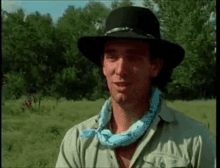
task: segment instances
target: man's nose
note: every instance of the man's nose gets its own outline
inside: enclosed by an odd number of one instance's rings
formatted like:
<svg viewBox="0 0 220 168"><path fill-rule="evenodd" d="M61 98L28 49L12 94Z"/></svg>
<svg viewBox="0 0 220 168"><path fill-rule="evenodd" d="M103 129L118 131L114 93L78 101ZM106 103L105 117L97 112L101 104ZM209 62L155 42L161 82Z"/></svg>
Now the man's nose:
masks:
<svg viewBox="0 0 220 168"><path fill-rule="evenodd" d="M120 56L120 57L117 63L116 68L116 74L122 76L127 75L128 71L128 63L126 59Z"/></svg>

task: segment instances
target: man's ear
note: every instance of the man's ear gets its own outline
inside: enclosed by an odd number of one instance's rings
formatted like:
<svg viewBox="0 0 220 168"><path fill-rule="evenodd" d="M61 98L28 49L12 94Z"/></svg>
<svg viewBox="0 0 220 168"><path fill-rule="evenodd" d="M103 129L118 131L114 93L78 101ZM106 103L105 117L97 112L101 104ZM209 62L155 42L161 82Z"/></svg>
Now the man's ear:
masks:
<svg viewBox="0 0 220 168"><path fill-rule="evenodd" d="M101 63L103 75L105 75L104 64L104 55L102 55L101 58Z"/></svg>
<svg viewBox="0 0 220 168"><path fill-rule="evenodd" d="M105 70L104 66L102 66L102 67L103 75L106 76L105 73L106 75Z"/></svg>
<svg viewBox="0 0 220 168"><path fill-rule="evenodd" d="M103 75L106 76L105 66L104 65L104 60L102 63L102 67Z"/></svg>
<svg viewBox="0 0 220 168"><path fill-rule="evenodd" d="M163 60L159 59L156 60L151 62L153 63L152 68L152 76L153 78L157 76L160 72L163 66Z"/></svg>

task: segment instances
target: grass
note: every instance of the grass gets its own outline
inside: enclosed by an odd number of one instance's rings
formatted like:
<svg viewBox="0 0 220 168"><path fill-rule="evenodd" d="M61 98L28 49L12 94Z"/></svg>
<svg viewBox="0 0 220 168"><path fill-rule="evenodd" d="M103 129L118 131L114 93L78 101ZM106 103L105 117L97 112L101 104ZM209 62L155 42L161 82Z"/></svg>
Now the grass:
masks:
<svg viewBox="0 0 220 168"><path fill-rule="evenodd" d="M59 100L58 105L55 99L51 98L43 99L40 107L38 106L38 102L32 104L31 110L22 104L28 99L22 98L16 101L9 100L4 102L2 115L3 119L3 139L4 143L3 148L3 167L22 167L27 168L36 167L55 167L61 142L64 136L69 129L76 124L89 118L97 114L100 110L105 101L104 98L96 101L85 101L87 100L72 102L74 101L67 101L64 99ZM206 101L180 101L168 102L167 105L203 123L210 125L210 129L215 136L216 134L216 100L210 100Z"/></svg>

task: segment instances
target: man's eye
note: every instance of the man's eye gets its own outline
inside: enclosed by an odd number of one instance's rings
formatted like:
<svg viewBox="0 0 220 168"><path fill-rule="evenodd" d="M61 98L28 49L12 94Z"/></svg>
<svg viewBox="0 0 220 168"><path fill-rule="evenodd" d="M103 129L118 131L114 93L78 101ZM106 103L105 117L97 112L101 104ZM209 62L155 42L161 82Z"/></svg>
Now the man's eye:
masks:
<svg viewBox="0 0 220 168"><path fill-rule="evenodd" d="M117 58L114 56L109 55L109 56L106 57L108 58Z"/></svg>
<svg viewBox="0 0 220 168"><path fill-rule="evenodd" d="M116 58L116 56L110 55L106 55L106 58L110 60L115 60Z"/></svg>

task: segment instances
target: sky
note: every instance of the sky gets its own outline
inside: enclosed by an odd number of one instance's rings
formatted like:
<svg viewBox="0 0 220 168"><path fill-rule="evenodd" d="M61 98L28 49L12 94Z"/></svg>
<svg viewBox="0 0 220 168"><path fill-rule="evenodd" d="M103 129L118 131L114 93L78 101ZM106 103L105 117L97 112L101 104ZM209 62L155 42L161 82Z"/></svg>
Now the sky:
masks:
<svg viewBox="0 0 220 168"><path fill-rule="evenodd" d="M62 16L64 12L67 8L69 5L73 5L76 7L83 7L89 2L85 0L73 1L60 1L56 0L50 1L45 1L41 0L35 1L18 1L6 0L2 0L2 9L8 12L14 12L19 8L23 8L25 14L27 15L31 13L35 13L37 11L41 14L43 14L50 13L55 24L57 20L57 19ZM112 0L99 0L100 3L100 1L105 4L106 7L111 8L111 6ZM143 7L142 2L143 4L143 0L136 0L134 6L138 6ZM155 8L157 9L157 7L155 4Z"/></svg>
<svg viewBox="0 0 220 168"><path fill-rule="evenodd" d="M78 0L61 1L63 0L57 1L59 0L47 1L42 0L34 1L29 1L25 0L21 1L6 0L2 0L2 9L10 13L15 11L20 8L23 8L25 14L28 15L37 11L41 14L43 14L50 13L55 24L58 19L58 18L62 16L64 12L68 7L69 5L73 5L76 7L83 7L90 1L86 0ZM113 0L94 0L97 1L104 3L106 7L111 8L111 4ZM142 2L143 4L143 0L134 0L135 5L133 6L138 6L143 7ZM215 15L211 14L210 17L210 19L208 21L212 20L216 18L216 13ZM154 10L158 11L159 9L157 5L158 4L154 4Z"/></svg>

